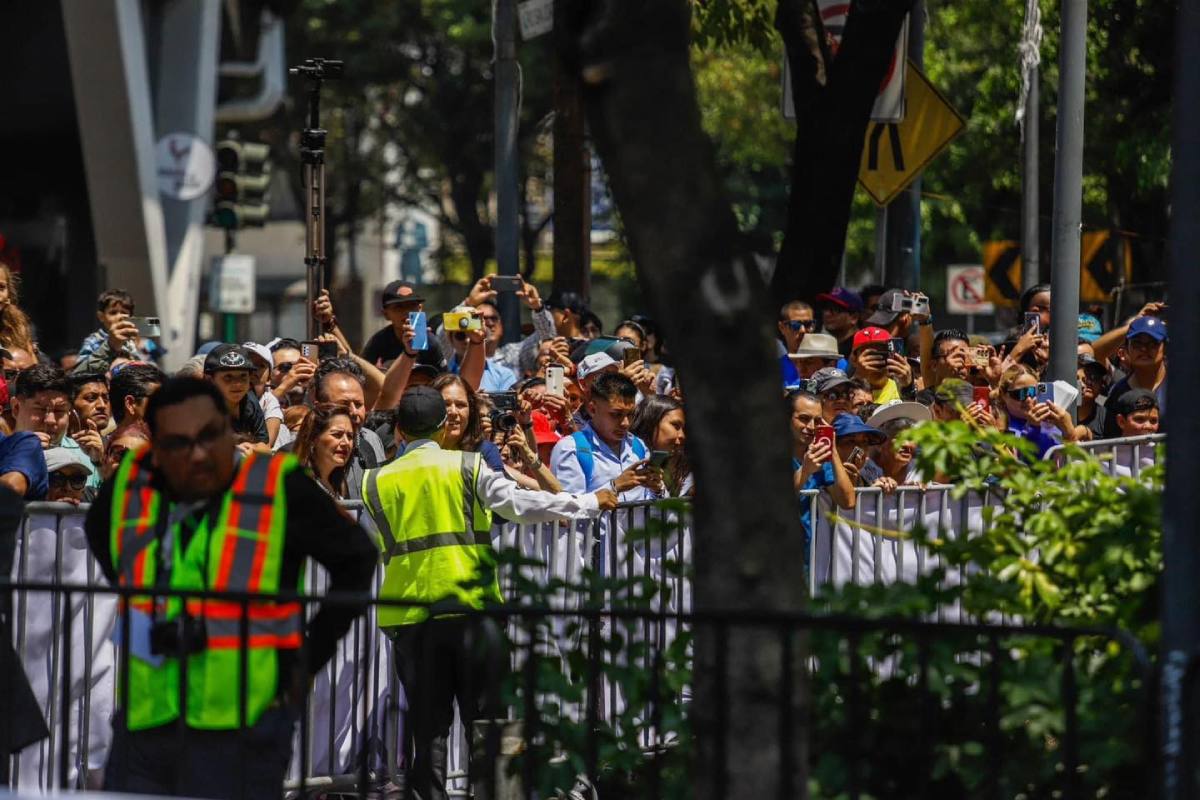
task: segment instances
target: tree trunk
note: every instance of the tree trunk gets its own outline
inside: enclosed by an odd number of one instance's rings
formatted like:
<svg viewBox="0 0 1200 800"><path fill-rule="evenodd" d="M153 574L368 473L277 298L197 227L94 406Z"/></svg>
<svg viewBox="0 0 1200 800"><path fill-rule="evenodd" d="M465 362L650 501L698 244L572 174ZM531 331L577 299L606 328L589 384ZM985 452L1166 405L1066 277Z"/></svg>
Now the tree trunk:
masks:
<svg viewBox="0 0 1200 800"><path fill-rule="evenodd" d="M790 471L790 436L781 395L771 317L761 313L765 292L751 256L744 246L714 160L713 148L702 131L689 60L689 22L687 0L574 0L556 3L556 26L566 34L558 40L566 74L580 77L590 129L624 223L642 288L669 340L687 398L688 451L696 476L694 535L696 608L709 610L800 609L805 601L803 540ZM694 792L700 798L805 797L806 755L802 721L805 703L800 646L786 663L778 630L697 626L695 700L691 707L697 744ZM788 736L780 736L784 718L792 720ZM788 684L797 688L785 699L780 688Z"/></svg>
<svg viewBox="0 0 1200 800"><path fill-rule="evenodd" d="M450 197L454 207L458 233L462 238L471 266L472 283L479 280L485 274L488 259L494 255L493 229L480 218L478 205L483 182L482 175L457 175L452 179Z"/></svg>
<svg viewBox="0 0 1200 800"><path fill-rule="evenodd" d="M774 309L794 299L812 299L816 294L829 290L837 279L843 255L852 199L860 166L862 148L874 101L890 62L897 37L914 0L853 0L836 58L829 57L815 0L778 0L776 23L787 49L797 116L797 129L787 223L770 290L770 304Z"/></svg>
<svg viewBox="0 0 1200 800"><path fill-rule="evenodd" d="M563 74L562 66L558 65L555 80L555 114L553 126L553 170L555 221L553 253L554 269L553 289L561 291L574 291L590 301L590 276L591 180L590 155L587 143L583 103L578 82L572 76Z"/></svg>

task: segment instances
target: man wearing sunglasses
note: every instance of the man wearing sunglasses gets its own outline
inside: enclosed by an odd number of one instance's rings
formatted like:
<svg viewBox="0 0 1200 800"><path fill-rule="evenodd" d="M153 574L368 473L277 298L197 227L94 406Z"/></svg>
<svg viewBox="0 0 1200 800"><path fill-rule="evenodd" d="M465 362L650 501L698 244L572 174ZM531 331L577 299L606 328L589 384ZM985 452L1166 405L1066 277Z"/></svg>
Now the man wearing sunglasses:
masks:
<svg viewBox="0 0 1200 800"><path fill-rule="evenodd" d="M779 336L779 354L784 386L789 390L797 389L801 377L792 361L791 356L797 352L805 335L815 331L815 322L813 309L808 303L796 300L782 306L777 324Z"/></svg>
<svg viewBox="0 0 1200 800"><path fill-rule="evenodd" d="M45 451L45 456L48 473L48 491L46 499L51 502L66 502L76 504L92 499L87 495L95 493L87 488L88 479L91 472L88 465L83 462L79 452L60 447L55 447Z"/></svg>

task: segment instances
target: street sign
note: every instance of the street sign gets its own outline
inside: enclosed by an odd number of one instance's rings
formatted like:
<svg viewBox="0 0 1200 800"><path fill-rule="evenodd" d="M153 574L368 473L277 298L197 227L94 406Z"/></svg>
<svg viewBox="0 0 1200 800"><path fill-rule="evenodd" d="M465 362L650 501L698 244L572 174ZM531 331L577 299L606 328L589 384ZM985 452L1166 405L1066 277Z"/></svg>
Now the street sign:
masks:
<svg viewBox="0 0 1200 800"><path fill-rule="evenodd" d="M1122 237L1106 230L1083 233L1081 238L1080 302L1111 302L1112 292L1122 281L1127 282L1132 278L1132 253ZM986 298L997 304L1015 307L1021 294L1021 274L1022 268L1020 243L1013 241L996 241L984 243L983 258L986 275Z"/></svg>
<svg viewBox="0 0 1200 800"><path fill-rule="evenodd" d="M983 259L986 278L986 297L993 303L1006 306L1015 306L1021 293L1022 278L1021 273L1021 247L1019 242L1011 241L994 241L985 243L983 247Z"/></svg>
<svg viewBox="0 0 1200 800"><path fill-rule="evenodd" d="M871 112L872 121L897 122L903 119L905 112L905 92L906 70L900 68L905 62L907 49L908 21L907 16L903 23L890 64ZM835 58L839 49L850 4L844 0L818 0L827 44L831 56ZM796 120L794 101L792 96L790 67L786 57L783 62L782 79L782 112L785 119Z"/></svg>
<svg viewBox="0 0 1200 800"><path fill-rule="evenodd" d="M554 11L553 6L553 0L526 0L518 4L518 16L522 39L527 41L550 32L553 28Z"/></svg>
<svg viewBox="0 0 1200 800"><path fill-rule="evenodd" d="M215 175L215 158L212 150L205 141L188 132L173 132L162 137L156 144L156 167L160 194L166 198L183 201L189 201L202 196L209 190Z"/></svg>
<svg viewBox="0 0 1200 800"><path fill-rule="evenodd" d="M982 265L952 265L947 267L947 310L954 314L992 314L995 309L992 303L985 299L985 273Z"/></svg>
<svg viewBox="0 0 1200 800"><path fill-rule="evenodd" d="M965 120L910 61L907 65L906 95L906 111L903 121L896 123L875 122L868 126L860 167L859 182L877 205L886 206L915 180L926 167L965 127Z"/></svg>
<svg viewBox="0 0 1200 800"><path fill-rule="evenodd" d="M255 258L249 255L239 254L214 257L212 264L212 271L209 295L209 307L211 311L232 314L251 314L255 308L256 287L255 276Z"/></svg>

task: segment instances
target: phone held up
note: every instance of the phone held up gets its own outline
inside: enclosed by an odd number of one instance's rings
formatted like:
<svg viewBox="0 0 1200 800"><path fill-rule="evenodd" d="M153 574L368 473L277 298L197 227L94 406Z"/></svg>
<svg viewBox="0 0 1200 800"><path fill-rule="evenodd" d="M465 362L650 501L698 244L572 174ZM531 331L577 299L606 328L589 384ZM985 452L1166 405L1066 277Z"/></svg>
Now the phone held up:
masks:
<svg viewBox="0 0 1200 800"><path fill-rule="evenodd" d="M1054 399L1053 385L1048 383L1038 383L1036 389L1036 403L1052 403Z"/></svg>
<svg viewBox="0 0 1200 800"><path fill-rule="evenodd" d="M1036 312L1025 312L1024 317L1023 329L1027 332L1031 331L1036 334L1041 334L1041 329L1040 323L1041 321L1041 315Z"/></svg>
<svg viewBox="0 0 1200 800"><path fill-rule="evenodd" d="M408 318L409 325L414 329L414 337L412 345L413 350L418 351L422 351L427 350L429 346L428 335L428 327L426 313L422 311L418 311L409 313Z"/></svg>
<svg viewBox="0 0 1200 800"><path fill-rule="evenodd" d="M546 394L559 397L565 397L565 375L564 366L557 364L551 364L546 367Z"/></svg>
<svg viewBox="0 0 1200 800"><path fill-rule="evenodd" d="M338 347L336 342L328 341L307 341L301 343L301 356L312 363L317 364L323 361L336 358L338 354Z"/></svg>
<svg viewBox="0 0 1200 800"><path fill-rule="evenodd" d="M814 444L822 440L826 441L832 446L834 438L834 428L830 425L819 425L816 430L813 442Z"/></svg>
<svg viewBox="0 0 1200 800"><path fill-rule="evenodd" d="M129 317L128 321L132 323L136 326L139 337L144 338L156 338L161 336L161 325L159 317Z"/></svg>
<svg viewBox="0 0 1200 800"><path fill-rule="evenodd" d="M989 387L983 386L973 387L973 401L985 407L990 407L990 391Z"/></svg>
<svg viewBox="0 0 1200 800"><path fill-rule="evenodd" d="M893 337L888 340L888 353L898 355L902 357L906 357L906 343L903 338Z"/></svg>
<svg viewBox="0 0 1200 800"><path fill-rule="evenodd" d="M629 347L622 352L623 366L628 367L642 359L642 355L636 347Z"/></svg>
<svg viewBox="0 0 1200 800"><path fill-rule="evenodd" d="M523 287L523 282L521 277L516 275L493 275L490 281L490 286L492 290L499 292L515 292L520 291Z"/></svg>

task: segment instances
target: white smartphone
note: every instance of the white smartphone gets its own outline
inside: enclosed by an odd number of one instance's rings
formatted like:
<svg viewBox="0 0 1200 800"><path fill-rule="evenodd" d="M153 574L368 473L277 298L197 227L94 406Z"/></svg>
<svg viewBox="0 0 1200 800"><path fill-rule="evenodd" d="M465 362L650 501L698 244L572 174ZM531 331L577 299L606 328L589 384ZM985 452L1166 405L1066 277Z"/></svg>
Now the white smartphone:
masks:
<svg viewBox="0 0 1200 800"><path fill-rule="evenodd" d="M146 338L156 338L161 336L161 329L160 318L156 317L130 317L129 320L136 326L139 337Z"/></svg>
<svg viewBox="0 0 1200 800"><path fill-rule="evenodd" d="M559 397L565 397L565 391L564 378L565 374L563 365L552 364L547 366L546 371L546 390L547 394Z"/></svg>

